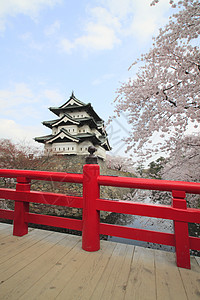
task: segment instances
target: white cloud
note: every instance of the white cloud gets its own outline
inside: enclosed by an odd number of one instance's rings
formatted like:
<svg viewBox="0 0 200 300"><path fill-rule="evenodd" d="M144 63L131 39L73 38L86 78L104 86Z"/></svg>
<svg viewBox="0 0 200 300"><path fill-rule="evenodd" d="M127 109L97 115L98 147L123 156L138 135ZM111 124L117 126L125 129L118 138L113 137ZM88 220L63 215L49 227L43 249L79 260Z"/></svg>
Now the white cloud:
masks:
<svg viewBox="0 0 200 300"><path fill-rule="evenodd" d="M6 24L6 20L8 16L14 17L18 14L24 14L30 16L31 18L35 18L38 15L39 11L45 7L52 7L57 4L62 2L62 0L33 0L29 1L25 0L4 0L6 1L1 1L0 8L0 29L1 31L5 30Z"/></svg>
<svg viewBox="0 0 200 300"><path fill-rule="evenodd" d="M104 25L98 24L88 23L86 31L87 31L86 35L81 36L81 37L76 39L75 41L75 45L82 46L87 49L92 50L109 50L113 48L115 44L121 43L119 42L121 41L117 38L114 30Z"/></svg>
<svg viewBox="0 0 200 300"><path fill-rule="evenodd" d="M94 7L89 10L89 19L86 25L84 30L85 34L81 36L74 41L75 45L79 46L83 46L85 48L92 50L108 50L112 49L115 45L120 43L120 40L117 35L120 29L121 25L117 17L113 15L104 7Z"/></svg>
<svg viewBox="0 0 200 300"><path fill-rule="evenodd" d="M43 42L38 42L34 40L31 33L29 32L27 32L19 36L19 37L22 41L27 43L30 48L38 51L41 51L47 48L48 46L48 44L46 44Z"/></svg>
<svg viewBox="0 0 200 300"><path fill-rule="evenodd" d="M19 121L23 119L30 123L41 122L42 115L43 111L46 111L49 106L52 105L58 104L62 102L64 97L60 93L57 89L47 89L43 86L39 91L35 91L28 86L27 84L23 83L15 83L9 89L0 90L0 107L4 108L0 112L0 118L11 118L16 121ZM40 106L40 109L37 108Z"/></svg>
<svg viewBox="0 0 200 300"><path fill-rule="evenodd" d="M72 52L72 49L76 49L81 47L88 50L111 50L116 45L121 43L124 37L132 37L137 38L139 42L148 40L157 33L158 28L162 26L167 22L167 18L165 15L166 11L170 9L170 6L168 0L164 0L154 7L150 6L150 0L122 0L102 0L98 2L102 5L87 9L88 14L82 34L77 38L71 41L66 38L62 38L59 45L60 49L68 54Z"/></svg>
<svg viewBox="0 0 200 300"><path fill-rule="evenodd" d="M111 14L116 16L121 20L127 17L128 14L133 12L134 4L135 2L139 2L138 1L143 3L145 1L143 0L123 0L124 1L118 0L102 0L102 5L106 6L107 7Z"/></svg>
<svg viewBox="0 0 200 300"><path fill-rule="evenodd" d="M68 53L71 53L72 49L75 49L79 47L86 49L90 51L99 50L109 50L113 48L117 44L121 42L117 35L120 29L120 23L117 17L111 14L106 8L102 7L94 7L88 10L88 18L85 23L84 33L77 38L71 41L65 38L61 39L60 44L60 49Z"/></svg>
<svg viewBox="0 0 200 300"><path fill-rule="evenodd" d="M24 83L15 83L9 89L0 90L0 107L2 108L0 112L0 138L9 138L14 140L18 140L27 139L32 140L36 136L44 135L50 133L45 127L41 125L41 121L45 119L48 112L48 107L52 105L56 105L62 103L64 98L58 90L54 89L46 89L43 85L41 90L37 91L33 90L31 87ZM21 124L26 124L25 126Z"/></svg>
<svg viewBox="0 0 200 300"><path fill-rule="evenodd" d="M50 105L54 105L62 103L64 97L63 96L58 90L47 89L43 91L44 99L45 97L48 101L49 106Z"/></svg>
<svg viewBox="0 0 200 300"><path fill-rule="evenodd" d="M64 38L62 38L59 43L58 46L59 50L63 52L65 52L69 54L73 51L71 50L75 48L75 45L72 41L71 43L68 39Z"/></svg>
<svg viewBox="0 0 200 300"><path fill-rule="evenodd" d="M137 38L141 41L146 39L150 39L152 36L156 34L158 29L166 23L168 19L165 15L166 11L170 10L169 0L160 1L158 5L154 6L150 6L151 0L123 0L125 1L117 0L102 0L102 2L107 8L111 14L118 18L121 26L121 36L133 36Z"/></svg>
<svg viewBox="0 0 200 300"><path fill-rule="evenodd" d="M22 104L32 102L33 100L33 94L29 87L24 83L17 83L10 89L4 90L0 90L0 106L5 110L12 107L15 107Z"/></svg>
<svg viewBox="0 0 200 300"><path fill-rule="evenodd" d="M52 24L51 25L46 27L44 31L44 32L46 36L50 36L55 34L59 31L60 27L60 23L58 20L56 21Z"/></svg>
<svg viewBox="0 0 200 300"><path fill-rule="evenodd" d="M102 25L111 27L117 29L115 30L119 30L121 26L119 18L113 14L107 9L104 7L93 7L95 8L91 8L89 11L91 18L94 21L91 23L96 24L102 24Z"/></svg>
<svg viewBox="0 0 200 300"><path fill-rule="evenodd" d="M32 141L35 145L35 143L33 140L33 138L39 135L45 134L42 127L40 126L23 126L11 119L0 119L0 136L1 140L3 138L11 139L15 142L25 140L29 141L31 143Z"/></svg>
<svg viewBox="0 0 200 300"><path fill-rule="evenodd" d="M169 9L169 1L167 0L162 1L157 5L152 7L150 4L149 0L145 0L141 1L138 0L134 2L134 6L133 8L134 12L132 20L129 27L125 29L125 33L128 35L132 35L136 37L141 41L151 38L154 35L158 33L158 29L167 23L168 18L165 16L165 12Z"/></svg>

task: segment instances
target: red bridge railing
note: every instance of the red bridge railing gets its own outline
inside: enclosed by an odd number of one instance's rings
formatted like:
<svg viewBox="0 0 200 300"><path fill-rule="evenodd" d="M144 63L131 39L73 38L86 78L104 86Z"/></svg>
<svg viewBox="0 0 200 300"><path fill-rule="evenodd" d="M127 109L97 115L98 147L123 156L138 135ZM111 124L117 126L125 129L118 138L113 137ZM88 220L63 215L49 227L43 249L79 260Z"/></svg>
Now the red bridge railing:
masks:
<svg viewBox="0 0 200 300"><path fill-rule="evenodd" d="M200 210L188 208L185 199L186 193L200 194L200 183L184 182L122 177L104 176L100 175L100 170L98 165L87 164L83 166L83 174L78 174L36 171L12 170L0 169L0 177L11 178L17 178L16 189L0 188L0 198L4 199L15 200L15 206L14 211L4 209L0 209L0 218L9 219L14 221L13 230L13 235L22 236L28 233L28 223L32 223L60 227L82 231L82 248L87 251L96 251L100 249L100 234L115 236L167 245L176 247L176 254L177 266L185 268L190 268L190 249L196 250L200 250L200 238L189 236L188 229L188 223L200 223ZM110 186L151 190L168 191L172 192L172 206L137 203L126 201L117 201L100 199L100 186ZM104 211L120 213L173 220L174 224L174 233L167 233L126 227L102 223L100 221L100 211ZM83 197L76 197L53 193L33 191L31 189L31 180L37 180L80 183L83 185ZM30 202L47 204L79 208L83 208L82 220L78 220L67 218L30 213L29 206Z"/></svg>

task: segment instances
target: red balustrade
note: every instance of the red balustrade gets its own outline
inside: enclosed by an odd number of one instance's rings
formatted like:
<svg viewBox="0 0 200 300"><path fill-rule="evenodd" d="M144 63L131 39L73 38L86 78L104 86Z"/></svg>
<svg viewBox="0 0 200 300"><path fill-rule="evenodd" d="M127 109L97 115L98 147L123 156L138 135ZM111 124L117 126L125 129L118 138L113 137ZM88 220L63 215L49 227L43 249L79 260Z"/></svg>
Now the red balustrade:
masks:
<svg viewBox="0 0 200 300"><path fill-rule="evenodd" d="M78 174L55 172L32 171L20 170L0 170L0 177L11 178L17 178L16 189L12 189L0 188L0 197L3 199L15 200L15 207L14 211L0 209L0 218L14 220L13 235L22 236L28 233L28 223L32 223L60 227L82 231L82 248L87 251L96 251L100 249L100 234L109 235L161 244L175 247L176 253L177 266L190 269L190 249L196 250L200 250L200 238L188 236L188 223L200 223L200 210L188 208L185 199L186 193L200 194L200 183L175 181L155 180L151 179L104 176L100 175L99 165L94 164L87 164L83 166L83 174ZM100 186L110 186L153 190L168 191L172 191L172 206L139 203L124 201L116 201L104 199L100 199ZM120 213L173 220L174 224L174 233L167 233L141 229L132 228L102 223L101 224L99 215L100 211L104 211ZM53 193L33 191L31 189L31 180L39 180L78 183L83 184L83 197L76 197ZM30 202L79 208L83 208L82 220L78 220L67 218L29 213L29 204Z"/></svg>

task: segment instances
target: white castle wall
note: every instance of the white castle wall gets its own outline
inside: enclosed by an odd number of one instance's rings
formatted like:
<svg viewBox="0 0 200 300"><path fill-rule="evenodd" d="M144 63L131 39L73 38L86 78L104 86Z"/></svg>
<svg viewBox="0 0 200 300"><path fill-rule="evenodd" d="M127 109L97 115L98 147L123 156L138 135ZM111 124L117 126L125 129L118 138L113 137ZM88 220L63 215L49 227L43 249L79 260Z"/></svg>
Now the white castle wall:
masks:
<svg viewBox="0 0 200 300"><path fill-rule="evenodd" d="M55 135L63 128L68 131L71 135L76 135L80 133L95 133L97 136L98 138L101 134L95 129L96 130L91 130L91 129L88 125L84 125L80 127L79 127L76 125L62 125L64 126L60 126L57 128L54 127L52 130L52 135Z"/></svg>
<svg viewBox="0 0 200 300"><path fill-rule="evenodd" d="M95 154L96 154L96 156L100 157L105 160L106 158L106 150L100 146L95 147L97 148L97 150Z"/></svg>
<svg viewBox="0 0 200 300"><path fill-rule="evenodd" d="M62 125L64 126L59 126L58 128L58 132L63 128L68 131L71 135L75 135L78 134L78 126L76 125Z"/></svg>
<svg viewBox="0 0 200 300"><path fill-rule="evenodd" d="M66 143L53 143L52 146L52 151L53 153L62 154L76 154L77 152L77 143L73 142L70 142Z"/></svg>
<svg viewBox="0 0 200 300"><path fill-rule="evenodd" d="M84 125L78 128L78 133L91 133L91 130L89 126L88 125Z"/></svg>
<svg viewBox="0 0 200 300"><path fill-rule="evenodd" d="M78 118L76 119L81 118L90 117L88 113L84 111L77 111L75 112L68 112L67 114L69 115L73 118ZM65 113L60 113L59 117L60 116L61 118L64 114Z"/></svg>
<svg viewBox="0 0 200 300"><path fill-rule="evenodd" d="M45 155L61 154L62 155L66 154L70 155L71 154L84 155L88 155L88 147L93 145L92 143L88 141L85 141L77 145L75 142L64 143L60 143L46 144L45 147ZM106 159L106 153L105 149L100 146L96 146L97 149L96 154L97 156L103 158L101 159Z"/></svg>

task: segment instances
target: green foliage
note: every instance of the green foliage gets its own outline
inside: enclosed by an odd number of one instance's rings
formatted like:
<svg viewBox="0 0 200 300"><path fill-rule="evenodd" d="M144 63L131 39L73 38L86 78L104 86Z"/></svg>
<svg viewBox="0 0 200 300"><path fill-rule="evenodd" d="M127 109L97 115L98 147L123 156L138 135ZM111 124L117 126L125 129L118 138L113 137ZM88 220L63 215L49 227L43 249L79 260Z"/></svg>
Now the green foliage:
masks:
<svg viewBox="0 0 200 300"><path fill-rule="evenodd" d="M145 171L144 166L141 162L139 165L138 163L138 166L136 168L136 173L137 173L141 176L139 177L143 177Z"/></svg>
<svg viewBox="0 0 200 300"><path fill-rule="evenodd" d="M163 157L158 158L156 161L154 161L149 164L148 175L153 178L156 179L162 179L161 172L161 171L166 163L166 159Z"/></svg>

